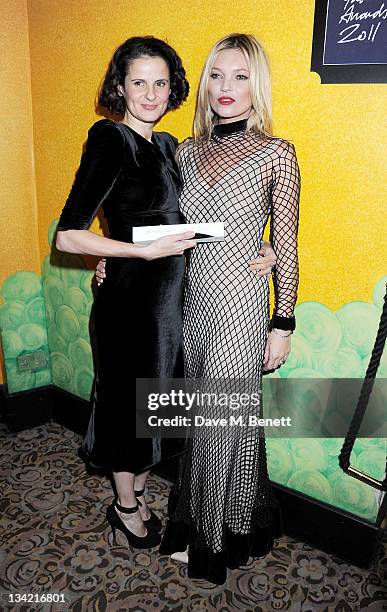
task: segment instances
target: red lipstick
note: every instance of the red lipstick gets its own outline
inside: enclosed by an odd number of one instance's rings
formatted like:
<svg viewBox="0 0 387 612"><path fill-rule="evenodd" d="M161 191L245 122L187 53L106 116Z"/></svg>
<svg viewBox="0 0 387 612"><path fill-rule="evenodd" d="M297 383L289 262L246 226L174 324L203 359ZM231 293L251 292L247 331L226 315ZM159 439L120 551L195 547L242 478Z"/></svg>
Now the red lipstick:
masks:
<svg viewBox="0 0 387 612"><path fill-rule="evenodd" d="M222 97L218 98L218 102L223 105L229 105L235 102L235 101L236 100L229 96L220 96Z"/></svg>

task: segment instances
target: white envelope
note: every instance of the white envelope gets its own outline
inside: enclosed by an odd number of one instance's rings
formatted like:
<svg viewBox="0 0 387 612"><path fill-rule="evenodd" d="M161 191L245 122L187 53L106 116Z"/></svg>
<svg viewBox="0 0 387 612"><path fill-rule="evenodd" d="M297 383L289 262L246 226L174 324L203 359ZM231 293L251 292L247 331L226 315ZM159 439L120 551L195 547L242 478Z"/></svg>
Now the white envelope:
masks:
<svg viewBox="0 0 387 612"><path fill-rule="evenodd" d="M207 242L224 241L224 222L216 222L212 223L180 224L133 227L133 243L139 243L146 244L164 236L183 233L189 231L193 231L198 235L193 238L198 242Z"/></svg>

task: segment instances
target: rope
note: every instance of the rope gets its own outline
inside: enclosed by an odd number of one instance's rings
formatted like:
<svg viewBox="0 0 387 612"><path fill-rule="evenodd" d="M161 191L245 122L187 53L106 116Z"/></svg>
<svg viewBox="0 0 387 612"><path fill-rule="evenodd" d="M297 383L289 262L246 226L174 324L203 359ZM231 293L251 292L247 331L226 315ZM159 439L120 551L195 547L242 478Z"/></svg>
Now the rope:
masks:
<svg viewBox="0 0 387 612"><path fill-rule="evenodd" d="M350 466L350 456L366 410L383 351L387 334L387 291L386 291L382 313L376 338L370 361L364 379L355 411L339 456L339 465L346 472ZM386 459L386 474L384 479L381 484L381 489L387 492L387 456Z"/></svg>

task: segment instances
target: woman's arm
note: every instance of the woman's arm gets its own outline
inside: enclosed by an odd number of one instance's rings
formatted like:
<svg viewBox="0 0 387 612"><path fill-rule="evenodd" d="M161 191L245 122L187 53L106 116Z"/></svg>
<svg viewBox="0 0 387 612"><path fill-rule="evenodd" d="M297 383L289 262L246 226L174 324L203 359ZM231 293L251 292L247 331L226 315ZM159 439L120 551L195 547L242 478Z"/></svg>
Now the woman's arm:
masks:
<svg viewBox="0 0 387 612"><path fill-rule="evenodd" d="M179 235L166 237L146 246L118 241L96 234L88 230L100 206L110 192L121 170L124 157L124 142L121 132L110 122L102 120L96 123L89 131L88 139L74 183L59 220L56 243L58 250L74 253L114 257L140 257L148 260L173 255L180 254L187 248L192 248L196 243L187 239L193 236L192 232Z"/></svg>
<svg viewBox="0 0 387 612"><path fill-rule="evenodd" d="M64 231L58 231L56 243L58 250L80 254L86 254L107 257L129 257L142 258L146 260L151 260L174 255L182 255L184 250L196 246L196 241L190 239L196 234L193 232L187 232L180 234L167 236L154 241L152 244L144 245L122 242L103 237L87 230L68 230Z"/></svg>
<svg viewBox="0 0 387 612"><path fill-rule="evenodd" d="M273 168L272 204L270 241L277 256L277 260L273 276L273 281L275 293L275 307L271 322L271 332L268 339L264 363L265 369L273 369L286 360L291 345L290 336L295 327L294 309L296 302L299 276L297 242L299 213L300 177L299 169L295 150L292 144L285 142L280 145L281 149Z"/></svg>
<svg viewBox="0 0 387 612"><path fill-rule="evenodd" d="M139 257L139 248L135 245L131 243L127 243L110 239L87 230L71 229L73 230L58 230L57 234L56 245L58 250L72 253L114 257Z"/></svg>
<svg viewBox="0 0 387 612"><path fill-rule="evenodd" d="M299 212L300 174L295 150L293 145L285 142L281 147L281 152L274 166L274 177L272 193L272 203L270 241L277 256L277 261L274 273L275 307L272 319L272 327L288 330L295 329L294 308L296 303L299 275L297 241Z"/></svg>

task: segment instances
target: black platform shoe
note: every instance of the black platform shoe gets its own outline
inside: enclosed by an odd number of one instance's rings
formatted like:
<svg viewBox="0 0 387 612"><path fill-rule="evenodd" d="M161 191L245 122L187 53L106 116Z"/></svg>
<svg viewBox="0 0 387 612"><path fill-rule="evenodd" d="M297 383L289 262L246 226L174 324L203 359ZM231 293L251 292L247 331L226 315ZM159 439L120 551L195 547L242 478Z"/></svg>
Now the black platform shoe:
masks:
<svg viewBox="0 0 387 612"><path fill-rule="evenodd" d="M116 510L125 514L133 514L138 510L139 505L130 508L124 507L116 502L110 505L107 510L106 517L112 529L114 541L116 545L116 529L122 532L126 537L129 545L133 546L134 548L143 549L152 548L160 544L161 538L160 534L154 530L148 529L147 523L144 523L148 532L146 536L140 537L131 532L119 516Z"/></svg>
<svg viewBox="0 0 387 612"><path fill-rule="evenodd" d="M143 519L144 524L147 528L157 531L161 531L162 529L162 523L158 516L149 508L148 508L151 514L150 518L146 520ZM137 498L141 497L144 493L145 488L141 490L135 491L134 492L134 493L136 497ZM138 500L139 505L141 506L141 502Z"/></svg>

